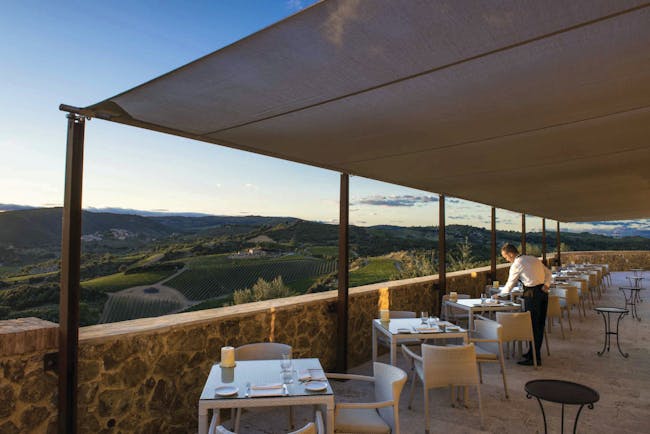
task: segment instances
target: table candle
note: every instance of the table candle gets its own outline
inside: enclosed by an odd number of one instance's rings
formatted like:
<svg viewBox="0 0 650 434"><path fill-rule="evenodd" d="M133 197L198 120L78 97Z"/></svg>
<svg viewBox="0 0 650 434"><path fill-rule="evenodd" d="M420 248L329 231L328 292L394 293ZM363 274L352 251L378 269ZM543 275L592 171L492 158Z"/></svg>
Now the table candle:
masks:
<svg viewBox="0 0 650 434"><path fill-rule="evenodd" d="M499 288L499 281L493 281L493 288Z"/></svg>
<svg viewBox="0 0 650 434"><path fill-rule="evenodd" d="M450 292L449 297L450 300L454 302L456 302L458 299L457 292Z"/></svg>
<svg viewBox="0 0 650 434"><path fill-rule="evenodd" d="M390 319L390 317L389 310L383 309L379 311L380 315L380 321L384 322L388 322Z"/></svg>
<svg viewBox="0 0 650 434"><path fill-rule="evenodd" d="M223 367L231 367L235 366L235 351L234 347L228 346L221 348L221 361L220 365Z"/></svg>

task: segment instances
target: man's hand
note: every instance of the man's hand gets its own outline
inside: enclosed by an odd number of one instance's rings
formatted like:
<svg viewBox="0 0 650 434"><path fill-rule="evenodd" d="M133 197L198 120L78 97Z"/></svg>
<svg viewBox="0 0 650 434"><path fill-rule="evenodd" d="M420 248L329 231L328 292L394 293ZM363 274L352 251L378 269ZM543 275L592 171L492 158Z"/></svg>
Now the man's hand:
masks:
<svg viewBox="0 0 650 434"><path fill-rule="evenodd" d="M548 294L550 291L550 287L548 285L544 285L542 289L544 292Z"/></svg>
<svg viewBox="0 0 650 434"><path fill-rule="evenodd" d="M497 300L500 294L498 293L491 296L491 298L495 300Z"/></svg>

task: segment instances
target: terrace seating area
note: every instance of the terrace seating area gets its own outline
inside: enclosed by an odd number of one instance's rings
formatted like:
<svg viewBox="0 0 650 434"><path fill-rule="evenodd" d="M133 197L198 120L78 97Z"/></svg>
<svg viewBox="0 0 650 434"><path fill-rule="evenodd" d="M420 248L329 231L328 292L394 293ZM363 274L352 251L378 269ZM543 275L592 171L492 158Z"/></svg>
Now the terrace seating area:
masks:
<svg viewBox="0 0 650 434"><path fill-rule="evenodd" d="M623 318L620 325L620 345L630 358L621 357L612 341L612 349L601 357L596 354L603 348L604 330L602 318L592 309L587 308L586 319L573 321L573 330L565 329L565 340L556 326L548 335L551 356L545 356L543 366L536 370L529 366L518 366L516 356L505 360L509 394L509 399L505 399L502 379L498 363L482 365L483 382L480 386L484 421L482 430L475 387L470 387L468 408L451 405L448 388L430 389L429 410L431 432L461 433L476 432L518 433L525 432L541 432L543 428L542 415L535 399L527 399L524 387L526 382L536 379L559 379L577 382L591 387L600 393L600 399L593 410L584 409L579 419L578 432L600 432L635 433L644 431L650 397L650 344L650 301L638 304L638 311L642 321L635 320L629 315ZM280 408L244 413L241 422L241 433L274 433L288 431L286 417ZM402 393L399 407L401 433L423 433L425 429L422 383L418 380L415 385L414 402L409 409L409 393ZM360 382L339 382L330 380L337 402L349 402L373 400L373 385ZM631 272L612 272L612 282L595 302L595 306L625 306L624 297L616 288L627 285ZM550 432L560 432L560 404L544 404ZM295 424L300 427L314 418L310 408L297 408L295 412ZM350 373L372 376L373 371L372 360L351 368ZM577 407L567 406L565 417L565 430L572 427ZM409 360L399 356L396 363L406 372L410 372ZM379 362L390 363L388 352L379 355ZM411 388L411 375L404 390Z"/></svg>

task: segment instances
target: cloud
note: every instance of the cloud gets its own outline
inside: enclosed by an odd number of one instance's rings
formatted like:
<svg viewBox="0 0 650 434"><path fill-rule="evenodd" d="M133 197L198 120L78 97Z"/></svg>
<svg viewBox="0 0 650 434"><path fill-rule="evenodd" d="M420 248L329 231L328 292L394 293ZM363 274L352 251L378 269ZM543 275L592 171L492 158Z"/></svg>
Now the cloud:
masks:
<svg viewBox="0 0 650 434"><path fill-rule="evenodd" d="M255 190L259 190L259 187L256 185L251 183L247 183L243 185L245 188Z"/></svg>
<svg viewBox="0 0 650 434"><path fill-rule="evenodd" d="M180 212L170 211L165 209L143 210L125 208L115 207L104 207L100 208L96 207L88 207L83 210L96 213L110 213L117 214L136 215L146 217L184 216L185 217L201 217L210 216L211 214L192 212Z"/></svg>
<svg viewBox="0 0 650 434"><path fill-rule="evenodd" d="M35 207L27 205L9 204L0 204L0 212L9 211L21 210L34 209Z"/></svg>
<svg viewBox="0 0 650 434"><path fill-rule="evenodd" d="M303 0L287 0L286 2L286 6L289 10L293 11L297 11L302 10L305 6Z"/></svg>
<svg viewBox="0 0 650 434"><path fill-rule="evenodd" d="M371 196L359 199L353 204L358 205L383 206L394 207L410 207L418 205L423 205L429 203L434 203L439 201L438 196L416 196L412 195L384 196L378 195L376 196Z"/></svg>

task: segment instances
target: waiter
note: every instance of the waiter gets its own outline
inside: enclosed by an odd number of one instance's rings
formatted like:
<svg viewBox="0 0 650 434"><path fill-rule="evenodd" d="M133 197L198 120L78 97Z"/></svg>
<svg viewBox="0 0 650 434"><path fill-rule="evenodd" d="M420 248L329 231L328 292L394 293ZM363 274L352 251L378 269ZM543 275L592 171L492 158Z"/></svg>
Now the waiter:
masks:
<svg viewBox="0 0 650 434"><path fill-rule="evenodd" d="M537 363L541 365L541 351L548 304L548 296L551 280L551 271L536 257L529 255L520 255L516 247L511 244L505 244L501 249L501 254L503 258L512 264L509 271L509 279L498 296L509 294L519 280L523 285L523 295L525 306L525 310L531 313L532 324ZM528 352L518 364L528 366L533 365L533 359L532 346Z"/></svg>

